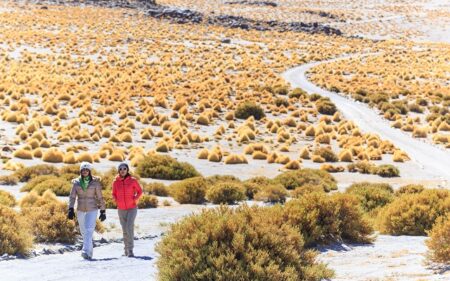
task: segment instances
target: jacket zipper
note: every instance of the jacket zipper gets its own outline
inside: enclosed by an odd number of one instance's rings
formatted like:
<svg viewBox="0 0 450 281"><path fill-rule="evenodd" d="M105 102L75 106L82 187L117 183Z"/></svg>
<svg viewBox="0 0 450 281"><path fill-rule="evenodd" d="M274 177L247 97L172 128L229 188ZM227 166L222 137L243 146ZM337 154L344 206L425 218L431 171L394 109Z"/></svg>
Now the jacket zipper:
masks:
<svg viewBox="0 0 450 281"><path fill-rule="evenodd" d="M123 196L125 207L125 209L128 209L127 206L125 198L125 187L124 183L125 179L123 179L122 182L122 188Z"/></svg>

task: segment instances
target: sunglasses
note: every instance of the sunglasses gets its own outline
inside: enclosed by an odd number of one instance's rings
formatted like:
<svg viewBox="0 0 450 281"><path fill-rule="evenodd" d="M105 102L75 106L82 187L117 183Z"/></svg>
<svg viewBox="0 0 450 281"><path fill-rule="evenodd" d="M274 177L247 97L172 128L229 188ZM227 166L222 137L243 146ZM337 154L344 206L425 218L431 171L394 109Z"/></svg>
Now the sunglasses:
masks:
<svg viewBox="0 0 450 281"><path fill-rule="evenodd" d="M129 169L125 168L119 168L119 171L125 170L125 171Z"/></svg>

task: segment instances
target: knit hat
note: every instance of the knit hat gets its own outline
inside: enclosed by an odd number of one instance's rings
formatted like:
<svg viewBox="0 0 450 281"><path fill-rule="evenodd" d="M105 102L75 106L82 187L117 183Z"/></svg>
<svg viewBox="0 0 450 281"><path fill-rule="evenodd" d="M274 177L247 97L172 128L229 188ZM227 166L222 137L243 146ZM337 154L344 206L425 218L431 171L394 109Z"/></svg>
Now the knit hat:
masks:
<svg viewBox="0 0 450 281"><path fill-rule="evenodd" d="M124 167L128 169L126 170L129 170L129 167L127 163L123 162L121 162L118 166L118 168L116 169L121 170L119 169Z"/></svg>
<svg viewBox="0 0 450 281"><path fill-rule="evenodd" d="M93 167L91 163L87 162L82 162L80 166L80 172L84 169L89 169L87 170L92 171Z"/></svg>

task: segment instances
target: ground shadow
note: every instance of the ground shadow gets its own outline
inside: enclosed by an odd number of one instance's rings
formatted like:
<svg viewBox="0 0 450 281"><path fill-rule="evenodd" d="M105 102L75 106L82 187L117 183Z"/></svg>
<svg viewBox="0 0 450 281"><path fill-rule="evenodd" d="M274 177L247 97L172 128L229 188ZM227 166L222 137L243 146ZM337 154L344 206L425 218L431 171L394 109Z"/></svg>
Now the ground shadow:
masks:
<svg viewBox="0 0 450 281"><path fill-rule="evenodd" d="M361 247L374 247L374 245L369 243L353 243L349 244L337 242L332 244L324 245L319 245L315 247L319 252L323 253L332 250L332 251L343 252L350 251L356 248Z"/></svg>
<svg viewBox="0 0 450 281"><path fill-rule="evenodd" d="M116 260L119 258L106 258L98 259L92 258L94 259L90 259L90 261L107 261Z"/></svg>
<svg viewBox="0 0 450 281"><path fill-rule="evenodd" d="M153 258L149 256L133 256L135 257L130 257L132 258L144 260L152 260Z"/></svg>

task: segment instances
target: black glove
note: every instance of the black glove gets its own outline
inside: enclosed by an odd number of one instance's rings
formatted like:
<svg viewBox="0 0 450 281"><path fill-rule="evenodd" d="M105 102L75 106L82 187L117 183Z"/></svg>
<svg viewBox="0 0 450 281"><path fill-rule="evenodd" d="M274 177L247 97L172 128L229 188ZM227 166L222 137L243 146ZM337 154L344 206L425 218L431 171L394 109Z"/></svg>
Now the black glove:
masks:
<svg viewBox="0 0 450 281"><path fill-rule="evenodd" d="M100 212L100 216L99 217L100 221L102 221L102 222L106 220L106 215L105 210L101 210Z"/></svg>
<svg viewBox="0 0 450 281"><path fill-rule="evenodd" d="M69 208L67 217L69 220L73 220L75 215L74 210L74 208Z"/></svg>

